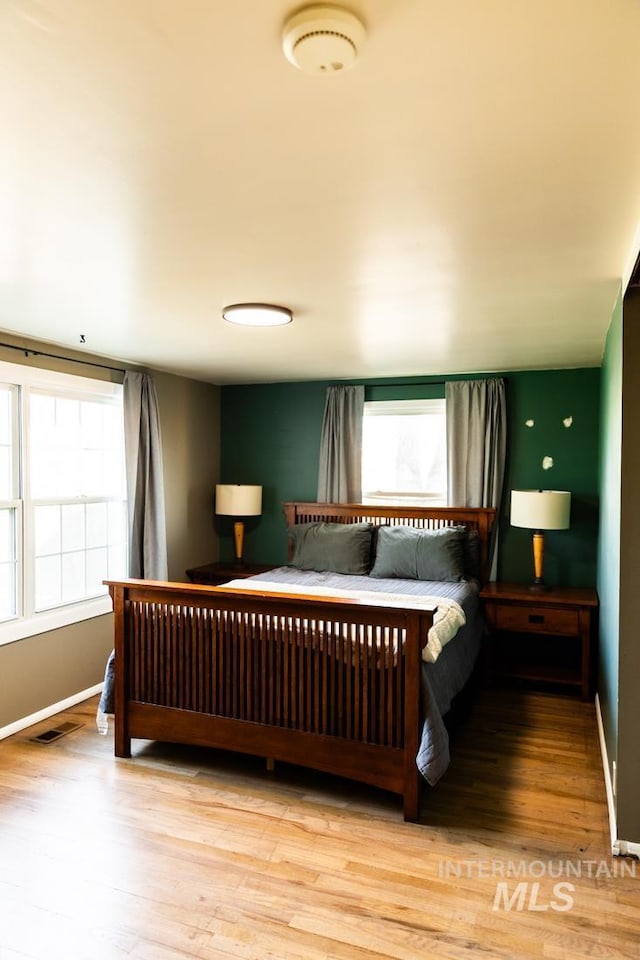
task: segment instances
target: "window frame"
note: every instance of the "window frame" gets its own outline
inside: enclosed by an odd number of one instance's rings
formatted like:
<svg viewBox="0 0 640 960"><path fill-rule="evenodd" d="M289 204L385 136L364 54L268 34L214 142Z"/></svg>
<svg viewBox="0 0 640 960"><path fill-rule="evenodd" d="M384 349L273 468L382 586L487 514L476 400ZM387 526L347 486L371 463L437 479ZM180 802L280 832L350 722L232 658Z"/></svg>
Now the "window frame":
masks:
<svg viewBox="0 0 640 960"><path fill-rule="evenodd" d="M105 379L100 379L0 361L0 382L17 388L17 402L14 406L14 431L17 423L17 438L18 454L14 462L14 473L18 471L19 486L14 492L22 495L13 501L0 501L0 508L16 505L16 598L18 611L16 617L0 621L0 646L112 612L112 602L108 593L65 603L35 612L35 547L34 528L35 506L46 503L44 499L33 500L31 496L30 473L30 426L27 412L29 391L49 391L61 396L66 395L76 400L104 397L107 402L118 396L122 397L122 384ZM65 502L83 504L91 502L109 502L113 499L96 496L62 498L46 501L56 505Z"/></svg>
<svg viewBox="0 0 640 960"><path fill-rule="evenodd" d="M430 398L398 399L365 401L363 415L363 436L365 418L377 416L431 416L446 417L446 399L441 397ZM372 505L404 505L427 506L447 506L446 436L445 432L445 485L443 490L418 493L414 491L378 491L364 490L364 469L362 480L362 503Z"/></svg>
<svg viewBox="0 0 640 960"><path fill-rule="evenodd" d="M13 515L13 562L15 569L15 598L16 616L19 616L23 606L23 590L24 586L23 569L23 537L18 533L22 528L24 515L23 508L23 502L19 495L21 484L20 429L21 412L20 407L21 390L17 384L10 382L2 382L2 387L7 387L11 397L11 447L12 457L10 485L11 496L6 499L0 499L0 510L10 510ZM4 620L0 619L0 629L4 623L14 622L16 618L11 617Z"/></svg>

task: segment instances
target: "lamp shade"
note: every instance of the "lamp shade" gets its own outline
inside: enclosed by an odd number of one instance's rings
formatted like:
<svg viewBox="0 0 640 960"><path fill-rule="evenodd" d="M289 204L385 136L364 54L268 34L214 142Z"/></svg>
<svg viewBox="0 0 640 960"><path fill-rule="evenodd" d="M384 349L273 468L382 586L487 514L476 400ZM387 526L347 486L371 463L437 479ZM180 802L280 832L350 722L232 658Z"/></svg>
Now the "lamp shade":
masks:
<svg viewBox="0 0 640 960"><path fill-rule="evenodd" d="M215 494L215 514L240 517L245 516L259 516L262 511L262 487L258 485L217 484Z"/></svg>
<svg viewBox="0 0 640 960"><path fill-rule="evenodd" d="M536 530L559 530L569 528L571 496L570 492L549 490L511 490L511 525Z"/></svg>

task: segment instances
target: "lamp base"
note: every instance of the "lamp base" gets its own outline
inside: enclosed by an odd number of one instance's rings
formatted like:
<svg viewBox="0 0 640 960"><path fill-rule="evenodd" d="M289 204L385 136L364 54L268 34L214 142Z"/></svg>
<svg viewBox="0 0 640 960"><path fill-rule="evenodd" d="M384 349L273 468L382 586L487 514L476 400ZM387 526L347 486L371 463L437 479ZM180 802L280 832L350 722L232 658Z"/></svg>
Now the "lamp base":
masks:
<svg viewBox="0 0 640 960"><path fill-rule="evenodd" d="M244 533L244 521L236 521L234 525L235 563L238 567L244 565L243 555Z"/></svg>
<svg viewBox="0 0 640 960"><path fill-rule="evenodd" d="M544 532L540 530L534 530L532 537L534 567L534 582L529 586L529 590L533 592L544 592L550 589L544 582L543 575L544 548L545 544L544 539Z"/></svg>

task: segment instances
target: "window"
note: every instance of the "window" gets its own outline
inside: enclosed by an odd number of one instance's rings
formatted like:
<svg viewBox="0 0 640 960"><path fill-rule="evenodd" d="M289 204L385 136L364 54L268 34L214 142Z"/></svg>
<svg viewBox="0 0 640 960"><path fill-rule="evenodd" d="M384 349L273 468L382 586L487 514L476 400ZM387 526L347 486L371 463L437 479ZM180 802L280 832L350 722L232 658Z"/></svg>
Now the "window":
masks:
<svg viewBox="0 0 640 960"><path fill-rule="evenodd" d="M15 385L2 383L0 387L0 620L16 616L20 601L18 593L18 577L19 561L17 532L21 525L22 515L21 503L19 497L19 463L17 453L19 446L17 407L18 389Z"/></svg>
<svg viewBox="0 0 640 960"><path fill-rule="evenodd" d="M122 389L121 385L0 362L0 644L110 610L103 580L127 575Z"/></svg>
<svg viewBox="0 0 640 960"><path fill-rule="evenodd" d="M362 485L364 503L432 505L446 505L447 499L446 403L444 399L424 399L364 402L363 425Z"/></svg>

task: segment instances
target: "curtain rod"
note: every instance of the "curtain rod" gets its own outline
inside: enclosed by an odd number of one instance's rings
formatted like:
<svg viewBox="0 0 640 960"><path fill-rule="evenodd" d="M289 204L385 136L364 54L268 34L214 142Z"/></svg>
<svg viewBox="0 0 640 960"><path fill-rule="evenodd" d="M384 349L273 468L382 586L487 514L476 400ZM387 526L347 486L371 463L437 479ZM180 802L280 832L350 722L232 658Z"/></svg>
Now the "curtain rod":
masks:
<svg viewBox="0 0 640 960"><path fill-rule="evenodd" d="M14 344L0 342L0 348L12 349L23 353L26 359L30 356L43 357L59 360L66 362L92 366L124 374L126 372L125 368L120 368L92 361L82 359L63 356L32 349Z"/></svg>
<svg viewBox="0 0 640 960"><path fill-rule="evenodd" d="M378 381L374 383L365 383L364 386L381 387L402 387L440 385L445 385L448 381L444 379L433 379L431 380L425 380L406 382L392 382L384 380Z"/></svg>
<svg viewBox="0 0 640 960"><path fill-rule="evenodd" d="M471 375L454 375L450 377L442 379L420 380L409 382L392 382L384 380L378 381L374 383L366 382L363 386L386 387L384 386L396 387L442 385L459 382L466 380L494 380L501 379L501 377L488 374L481 374L477 376Z"/></svg>

